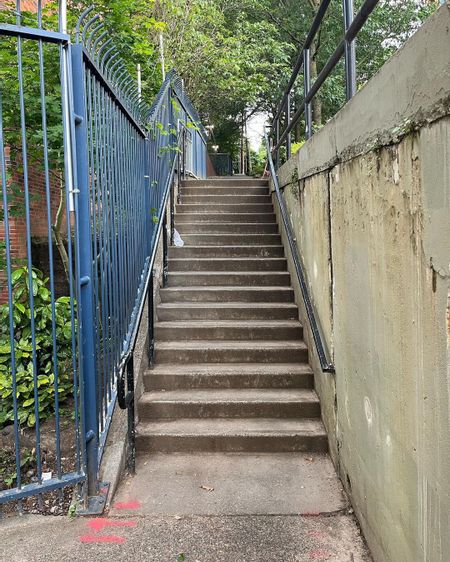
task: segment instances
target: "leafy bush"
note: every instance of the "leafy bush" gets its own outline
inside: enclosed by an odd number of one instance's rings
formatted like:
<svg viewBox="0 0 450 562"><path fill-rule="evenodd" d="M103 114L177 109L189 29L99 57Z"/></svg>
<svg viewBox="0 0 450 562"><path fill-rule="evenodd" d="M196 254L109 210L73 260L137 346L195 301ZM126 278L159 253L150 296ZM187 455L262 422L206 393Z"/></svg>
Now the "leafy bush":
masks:
<svg viewBox="0 0 450 562"><path fill-rule="evenodd" d="M31 326L31 313L29 301L30 292L28 268L22 267L13 271L12 277L13 295L14 345L16 366L18 417L21 424L35 425L34 377ZM39 416L41 420L48 418L54 412L55 390L55 366L53 360L52 313L51 296L48 286L48 278L44 278L43 273L36 269L32 270L32 291L34 299L34 309L38 396L39 400ZM70 303L70 297L61 297L55 301L56 335L56 348L58 372L58 391L60 404L70 396L72 389L72 375L71 362L72 358L71 337L72 329ZM2 304L0 308L0 427L14 421L11 348L9 326L9 304Z"/></svg>

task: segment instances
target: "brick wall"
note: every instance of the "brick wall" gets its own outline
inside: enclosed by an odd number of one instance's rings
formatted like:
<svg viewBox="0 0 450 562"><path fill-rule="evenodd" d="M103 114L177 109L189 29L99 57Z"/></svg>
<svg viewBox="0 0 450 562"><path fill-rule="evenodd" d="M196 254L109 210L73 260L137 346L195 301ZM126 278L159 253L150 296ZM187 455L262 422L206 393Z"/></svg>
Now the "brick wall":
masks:
<svg viewBox="0 0 450 562"><path fill-rule="evenodd" d="M47 202L44 173L40 170L40 166L34 165L29 169L30 219L32 250L32 258L33 266L43 270L45 274L49 275ZM9 230L11 254L13 261L13 267L19 266L27 260L26 223L24 214L25 206L24 199L23 176L18 173L18 166L8 160L7 167L14 170L12 181L21 188L21 195L15 202L24 210L19 217L9 215ZM54 224L60 200L60 181L54 173L50 175L50 203L52 224ZM7 299L6 282L6 271L0 271L0 303L4 303ZM58 251L54 247L54 260L55 274L64 278L64 273L61 260ZM63 235L66 231L65 212L65 191L64 194L64 205L62 227ZM4 222L0 222L0 240L5 241ZM61 289L65 287L64 280L58 279L58 285Z"/></svg>

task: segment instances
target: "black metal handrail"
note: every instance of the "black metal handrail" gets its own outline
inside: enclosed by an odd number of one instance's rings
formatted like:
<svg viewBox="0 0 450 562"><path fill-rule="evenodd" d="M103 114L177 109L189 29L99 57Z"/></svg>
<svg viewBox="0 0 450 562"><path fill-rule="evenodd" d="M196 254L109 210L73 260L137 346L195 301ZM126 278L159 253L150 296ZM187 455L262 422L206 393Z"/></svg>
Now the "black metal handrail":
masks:
<svg viewBox="0 0 450 562"><path fill-rule="evenodd" d="M272 153L275 157L276 168L279 164L279 150L286 142L286 155L289 160L291 153L291 140L290 133L304 112L305 115L305 138L310 138L314 132L312 118L311 102L344 54L345 56L345 77L347 102L355 95L357 89L356 76L356 60L354 40L376 6L380 0L365 0L357 13L353 16L353 0L342 0L344 27L345 32L343 38L318 75L315 81L311 86L310 71L311 56L310 48L327 12L332 0L322 0L307 37L301 49L294 65L292 73L284 92L271 126L269 135L273 140ZM291 116L291 99L293 87L302 67L304 76L303 85L303 98L296 112ZM281 131L283 113L285 129Z"/></svg>
<svg viewBox="0 0 450 562"><path fill-rule="evenodd" d="M335 373L335 366L329 358L329 354L326 350L316 318L314 307L311 299L297 246L294 237L283 196L280 190L278 179L271 152L270 142L267 134L265 134L265 140L267 148L269 168L271 175L284 226L301 291L307 316L309 321L322 372Z"/></svg>

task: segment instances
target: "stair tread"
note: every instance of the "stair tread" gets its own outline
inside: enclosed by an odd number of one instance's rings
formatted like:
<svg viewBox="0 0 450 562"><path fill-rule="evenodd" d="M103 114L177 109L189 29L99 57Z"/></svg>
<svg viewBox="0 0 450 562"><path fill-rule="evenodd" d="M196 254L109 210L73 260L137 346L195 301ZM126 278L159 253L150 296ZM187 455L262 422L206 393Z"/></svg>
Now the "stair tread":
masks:
<svg viewBox="0 0 450 562"><path fill-rule="evenodd" d="M176 419L142 421L137 428L138 435L188 435L192 436L201 435L240 435L244 436L311 435L326 436L325 428L320 418L180 418Z"/></svg>
<svg viewBox="0 0 450 562"><path fill-rule="evenodd" d="M267 350L272 349L307 349L306 343L302 340L280 340L276 341L270 340L247 340L243 341L227 340L190 340L186 341L156 341L156 349L162 350L179 349L188 350L193 349L197 350L214 349L258 349L262 348Z"/></svg>
<svg viewBox="0 0 450 562"><path fill-rule="evenodd" d="M159 326L169 328L195 328L199 327L218 328L248 328L265 328L269 327L278 328L282 328L301 327L301 323L297 320L225 320L201 320L188 320L166 321L158 321L155 323L155 327Z"/></svg>
<svg viewBox="0 0 450 562"><path fill-rule="evenodd" d="M260 276L265 278L269 275L284 276L288 275L289 271L262 271L258 270L228 271L219 271L215 270L209 271L193 271L173 270L169 271L169 275L199 276L209 275L213 276L234 275L232 276L253 275ZM235 286L241 286L240 284Z"/></svg>
<svg viewBox="0 0 450 562"><path fill-rule="evenodd" d="M205 363L191 364L169 363L156 363L152 369L146 372L147 376L167 374L178 374L195 375L199 374L214 375L233 375L237 373L244 375L271 375L284 374L288 375L293 374L313 374L311 367L308 363Z"/></svg>
<svg viewBox="0 0 450 562"><path fill-rule="evenodd" d="M236 285L220 285L208 286L198 285L200 286L191 285L184 287L179 286L173 287L165 287L160 291L168 292L193 291L209 291L213 292L222 291L226 292L229 291L235 291L238 289L244 289L248 291L260 292L265 291L269 292L272 291L287 290L292 291L292 287L290 285L282 286L277 285L273 286L268 285L264 286L252 285L248 286ZM182 274L187 272L177 272Z"/></svg>
<svg viewBox="0 0 450 562"><path fill-rule="evenodd" d="M216 308L229 309L237 308L242 309L270 309L277 308L296 309L298 308L295 303L275 302L257 302L253 303L239 302L219 302L215 303L207 302L191 302L181 303L179 302L173 303L167 302L169 303L159 303L157 308L168 308L172 309L187 308L191 308L195 309L199 308L206 309Z"/></svg>
<svg viewBox="0 0 450 562"><path fill-rule="evenodd" d="M233 257L226 256L222 257L218 257L170 257L168 262L175 261L185 261L183 262L192 261L206 262L209 261L235 261L239 262L258 261L264 262L268 261L275 262L286 262L286 257L271 257L251 256L239 257L241 256ZM185 247L191 248L191 246L187 246Z"/></svg>
<svg viewBox="0 0 450 562"><path fill-rule="evenodd" d="M155 390L146 392L141 396L140 401L144 405L148 403L159 402L226 403L230 402L237 403L258 403L265 402L274 403L296 402L300 403L311 402L318 403L318 397L314 390L310 389L257 389L197 389Z"/></svg>
<svg viewBox="0 0 450 562"><path fill-rule="evenodd" d="M194 250L200 250L206 249L210 250L212 246L208 246L204 244L190 244L189 246L185 245L186 246L172 246L170 249L182 250L184 248L188 248ZM258 244L244 244L238 248L249 248L251 249L256 248L260 249L262 245ZM283 244L264 244L263 248L284 248ZM225 244L220 247L226 250L233 249L233 250L237 247L230 244ZM267 234L262 234L262 236L267 236ZM213 234L210 236L214 236Z"/></svg>

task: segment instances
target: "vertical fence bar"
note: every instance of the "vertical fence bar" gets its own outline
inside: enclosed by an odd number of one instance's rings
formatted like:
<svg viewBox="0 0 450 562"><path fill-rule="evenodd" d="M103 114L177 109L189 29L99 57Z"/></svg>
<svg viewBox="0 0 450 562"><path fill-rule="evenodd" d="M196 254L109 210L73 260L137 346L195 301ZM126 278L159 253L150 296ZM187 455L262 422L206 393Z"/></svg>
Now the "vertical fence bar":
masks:
<svg viewBox="0 0 450 562"><path fill-rule="evenodd" d="M345 66L346 92L347 100L349 100L355 95L357 87L356 76L356 64L355 41L350 42L346 41L345 46ZM343 0L343 6L344 28L346 33L353 20L354 11L353 4L353 0Z"/></svg>
<svg viewBox="0 0 450 562"><path fill-rule="evenodd" d="M11 243L10 238L9 215L9 209L7 183L7 176L5 152L5 146L3 126L3 114L2 93L0 88L0 150L1 176L3 211L3 223L5 244L6 262L6 274L8 301L9 338L11 351L11 378L13 402L15 453L16 479L16 489L21 490L21 454L20 425L18 415L17 384L17 371L15 345L15 330L13 314L12 271Z"/></svg>
<svg viewBox="0 0 450 562"><path fill-rule="evenodd" d="M78 187L78 220L79 228L78 235L80 275L78 282L78 293L80 312L79 318L80 324L81 346L84 399L84 412L86 449L87 481L87 494L92 497L98 493L98 441L97 384L94 342L96 335L94 329L94 301L92 277L92 234L90 215L90 181L88 165L87 122L87 115L85 93L85 82L82 45L72 45L72 81L74 110L76 117L75 141L76 145L76 163Z"/></svg>
<svg viewBox="0 0 450 562"><path fill-rule="evenodd" d="M308 48L303 51L304 62L303 60L304 70L304 97L305 101L311 87L310 70L310 49ZM308 140L313 135L312 114L312 107L311 102L305 102L305 136Z"/></svg>

